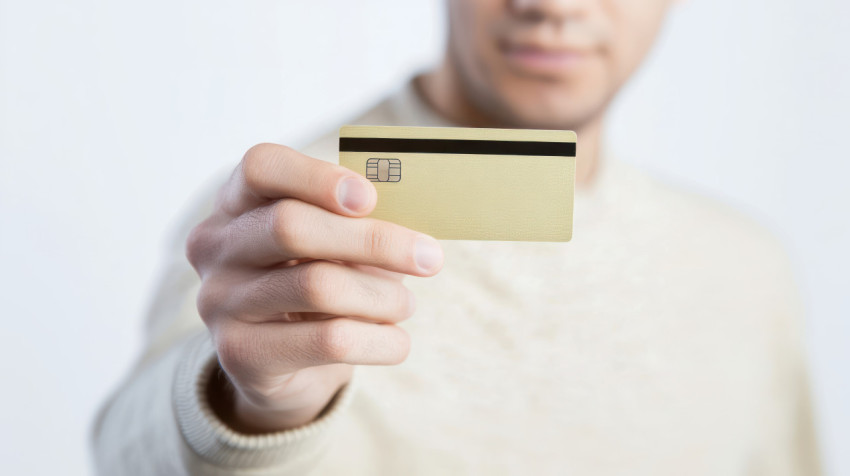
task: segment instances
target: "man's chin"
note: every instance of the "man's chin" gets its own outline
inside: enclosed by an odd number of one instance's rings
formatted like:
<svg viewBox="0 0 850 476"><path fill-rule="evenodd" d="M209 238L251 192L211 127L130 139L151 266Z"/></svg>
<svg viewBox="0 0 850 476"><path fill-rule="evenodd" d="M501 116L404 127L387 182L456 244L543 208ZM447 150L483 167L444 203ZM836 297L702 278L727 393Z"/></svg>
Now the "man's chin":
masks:
<svg viewBox="0 0 850 476"><path fill-rule="evenodd" d="M558 129L580 130L598 118L605 107L604 101L595 101L603 104L590 104L586 96L582 97L578 94L572 94L568 96L561 94L549 94L545 91L530 91L526 94L518 94L514 91L502 96L503 100L499 111L490 110L512 127L519 128Z"/></svg>
<svg viewBox="0 0 850 476"><path fill-rule="evenodd" d="M507 113L504 119L511 127L518 128L548 129L571 130L579 130L583 129L595 119L596 115L583 111L577 111L566 108L558 110L550 110L545 107L536 108L525 105L523 107L514 109Z"/></svg>

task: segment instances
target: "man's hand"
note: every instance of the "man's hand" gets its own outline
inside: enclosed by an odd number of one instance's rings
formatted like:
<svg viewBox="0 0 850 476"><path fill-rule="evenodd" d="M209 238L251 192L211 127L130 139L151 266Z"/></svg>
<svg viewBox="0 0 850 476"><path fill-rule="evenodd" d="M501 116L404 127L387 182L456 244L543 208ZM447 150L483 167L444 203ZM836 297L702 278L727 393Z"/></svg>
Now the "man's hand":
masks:
<svg viewBox="0 0 850 476"><path fill-rule="evenodd" d="M343 167L309 157L282 145L260 144L251 148L219 193L213 214L193 229L187 241L187 257L203 281L197 302L200 315L212 334L221 366L233 386L232 395L215 396L228 390L226 386L211 387L212 398L230 403L216 412L232 427L244 433L270 432L300 426L314 419L352 374L352 364L389 365L401 363L409 354L410 337L397 323L413 315L415 297L402 283L403 275L432 276L442 268L443 253L436 239L392 223L364 217L372 211L378 197L373 185L363 177Z"/></svg>

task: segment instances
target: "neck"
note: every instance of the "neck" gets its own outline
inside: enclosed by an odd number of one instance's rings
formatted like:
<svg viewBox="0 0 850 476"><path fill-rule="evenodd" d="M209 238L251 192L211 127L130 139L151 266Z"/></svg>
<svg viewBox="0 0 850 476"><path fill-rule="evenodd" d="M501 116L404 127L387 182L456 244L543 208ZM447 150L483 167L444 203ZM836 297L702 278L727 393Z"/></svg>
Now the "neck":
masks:
<svg viewBox="0 0 850 476"><path fill-rule="evenodd" d="M459 76L449 60L445 59L439 68L418 77L414 80L415 88L423 100L440 115L452 122L467 127L517 128L517 124L508 124L503 120L488 114L479 108L470 100L470 95L466 94ZM579 138L577 145L576 176L576 187L586 188L592 185L597 174L601 140L603 117L598 117L573 128Z"/></svg>

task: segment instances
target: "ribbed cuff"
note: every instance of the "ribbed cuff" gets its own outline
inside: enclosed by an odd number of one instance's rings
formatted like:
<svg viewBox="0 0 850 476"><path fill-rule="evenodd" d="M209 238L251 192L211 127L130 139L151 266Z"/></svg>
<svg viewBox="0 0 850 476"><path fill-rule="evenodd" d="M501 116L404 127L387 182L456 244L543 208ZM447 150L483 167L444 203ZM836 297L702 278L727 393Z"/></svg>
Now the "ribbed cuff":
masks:
<svg viewBox="0 0 850 476"><path fill-rule="evenodd" d="M305 425L279 432L260 435L246 435L235 432L219 419L211 409L206 399L206 390L208 382L218 365L216 353L207 329L202 333L192 338L187 344L176 371L172 397L173 406L179 429L189 448L207 464L218 467L235 468L270 468L309 467L311 458L320 458L332 434L332 425L349 405L356 386L356 367L350 381L341 388L329 403L328 407L320 417Z"/></svg>

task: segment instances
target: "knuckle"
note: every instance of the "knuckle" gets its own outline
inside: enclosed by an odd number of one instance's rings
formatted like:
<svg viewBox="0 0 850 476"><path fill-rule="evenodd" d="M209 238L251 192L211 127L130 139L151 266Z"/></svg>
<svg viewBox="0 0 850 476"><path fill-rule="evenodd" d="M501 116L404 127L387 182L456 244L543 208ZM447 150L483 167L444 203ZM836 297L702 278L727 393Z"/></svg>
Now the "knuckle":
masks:
<svg viewBox="0 0 850 476"><path fill-rule="evenodd" d="M367 281L359 283L359 291L360 289L359 297L365 301L370 309L381 309L387 306L387 300L386 291L376 286L374 282Z"/></svg>
<svg viewBox="0 0 850 476"><path fill-rule="evenodd" d="M271 172L274 159L276 154L275 149L281 146L269 143L261 143L255 145L248 149L244 155L241 163L242 171L246 187L252 190L256 190L262 187L265 177Z"/></svg>
<svg viewBox="0 0 850 476"><path fill-rule="evenodd" d="M252 285L244 287L244 291L240 293L235 293L238 298L241 308L239 312L233 314L237 314L237 318L250 318L251 313L275 314L288 311L290 301L287 289L280 285L285 282L280 279L280 274L275 272L268 272L257 277Z"/></svg>
<svg viewBox="0 0 850 476"><path fill-rule="evenodd" d="M237 244L251 238L258 236L265 231L266 217L267 206L263 206L245 212L235 219L226 224L221 231L220 240L229 245ZM234 246L231 252L238 250L240 246Z"/></svg>
<svg viewBox="0 0 850 476"><path fill-rule="evenodd" d="M251 351L252 345L244 339L242 335L234 329L230 327L225 327L214 332L216 350L220 363L225 370L229 372L236 372L247 365L250 365L253 355Z"/></svg>
<svg viewBox="0 0 850 476"><path fill-rule="evenodd" d="M387 250L391 249L393 238L391 230L380 223L374 223L369 226L364 238L364 250L367 255L373 258L386 255Z"/></svg>
<svg viewBox="0 0 850 476"><path fill-rule="evenodd" d="M276 244L280 249L297 254L303 247L303 239L302 234L304 219L304 208L298 200L288 199L283 199L276 203L270 217L271 222L270 227Z"/></svg>
<svg viewBox="0 0 850 476"><path fill-rule="evenodd" d="M351 327L341 318L335 318L327 321L320 326L317 336L316 349L319 354L330 361L337 362L343 362L351 351L354 343L354 336Z"/></svg>
<svg viewBox="0 0 850 476"><path fill-rule="evenodd" d="M203 221L192 228L187 236L185 246L185 255L190 264L197 270L207 258L212 247L212 242L211 235L207 221Z"/></svg>
<svg viewBox="0 0 850 476"><path fill-rule="evenodd" d="M199 315L205 324L209 326L215 315L217 315L223 306L221 295L208 281L204 281L201 286L196 297L196 304Z"/></svg>
<svg viewBox="0 0 850 476"><path fill-rule="evenodd" d="M301 271L297 273L296 282L297 292L306 303L318 309L327 309L329 302L330 289L334 289L336 280L333 266L322 262L310 262L299 265Z"/></svg>
<svg viewBox="0 0 850 476"><path fill-rule="evenodd" d="M247 150L243 158L243 162L247 164L262 162L265 162L265 160L274 150L280 146L272 143L262 142L254 145Z"/></svg>

